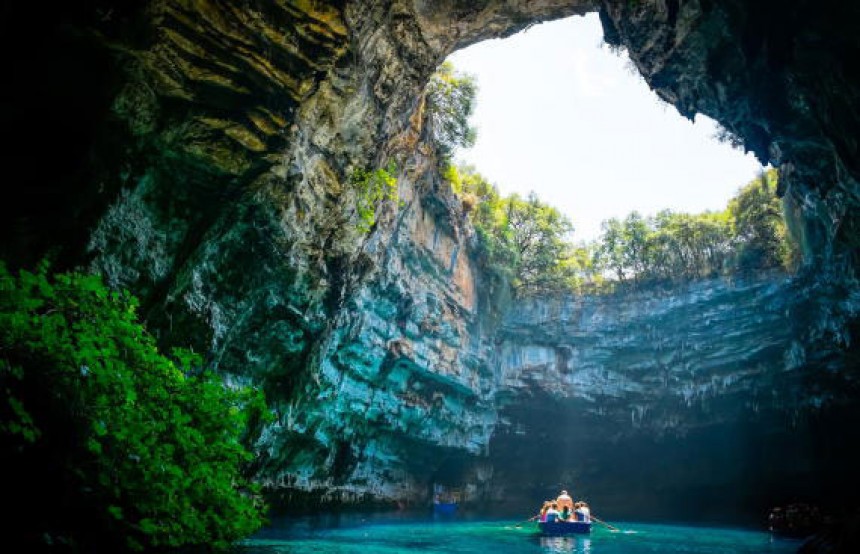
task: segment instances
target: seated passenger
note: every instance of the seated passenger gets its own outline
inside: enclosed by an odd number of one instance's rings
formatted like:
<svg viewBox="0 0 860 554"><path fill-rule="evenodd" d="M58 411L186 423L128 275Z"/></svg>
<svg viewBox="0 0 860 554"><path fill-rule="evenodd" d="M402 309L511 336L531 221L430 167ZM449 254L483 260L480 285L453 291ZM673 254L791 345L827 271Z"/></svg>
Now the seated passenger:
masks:
<svg viewBox="0 0 860 554"><path fill-rule="evenodd" d="M558 507L557 503L552 503L551 507L546 511L545 521L549 523L558 521L560 514L558 511Z"/></svg>
<svg viewBox="0 0 860 554"><path fill-rule="evenodd" d="M572 514L569 506L565 505L562 510L559 517L561 521L569 521L571 520L571 516Z"/></svg>
<svg viewBox="0 0 860 554"><path fill-rule="evenodd" d="M587 522L591 522L590 511L586 502L580 501L576 503L574 512L576 521Z"/></svg>
<svg viewBox="0 0 860 554"><path fill-rule="evenodd" d="M546 515L551 506L551 501L547 500L548 501L545 501L537 517L541 523L546 521Z"/></svg>
<svg viewBox="0 0 860 554"><path fill-rule="evenodd" d="M591 521L590 513L590 509L587 503L583 501L581 504L580 510L583 515L583 521L588 522L590 523Z"/></svg>

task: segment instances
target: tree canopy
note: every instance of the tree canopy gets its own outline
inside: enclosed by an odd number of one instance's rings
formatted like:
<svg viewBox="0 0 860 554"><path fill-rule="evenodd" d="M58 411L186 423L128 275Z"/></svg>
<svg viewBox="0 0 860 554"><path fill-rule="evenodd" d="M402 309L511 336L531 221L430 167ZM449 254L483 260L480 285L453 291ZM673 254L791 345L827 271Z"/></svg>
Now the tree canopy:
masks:
<svg viewBox="0 0 860 554"><path fill-rule="evenodd" d="M462 199L476 232L479 255L485 269L497 279L505 282L519 296L573 289L582 278L582 264L587 257L570 242L573 227L570 220L553 207L543 202L533 192L524 198L518 195L501 196L497 188L471 168L449 166L444 175Z"/></svg>
<svg viewBox="0 0 860 554"><path fill-rule="evenodd" d="M748 271L781 268L791 271L798 263L799 255L797 246L788 233L780 199L776 196L777 172L771 169L741 188L729 202L727 208L718 212L710 211L697 214L679 213L665 210L652 217L643 217L635 211L622 220L612 219L603 222L603 231L596 244L596 263L619 283L688 280Z"/></svg>
<svg viewBox="0 0 860 554"><path fill-rule="evenodd" d="M533 193L524 198L514 194L503 198L496 188L472 168L448 166L444 174L454 192L460 196L476 231L479 255L487 269L498 279L503 279L516 295L588 290L599 292L619 285L632 286L653 282L684 281L748 271L781 268L791 271L798 263L798 251L786 228L780 200L776 195L777 171L770 170L740 189L724 210L690 214L664 210L653 216L643 216L637 212L603 221L601 237L590 243L572 243L573 225L558 210L544 203Z"/></svg>
<svg viewBox="0 0 860 554"><path fill-rule="evenodd" d="M797 244L791 237L785 220L784 207L776 194L778 177L776 169L772 169L746 185L739 192L729 203L728 209L733 223L733 233L737 238L739 244L736 263L740 269L755 269L781 266L790 267L797 265L800 256Z"/></svg>
<svg viewBox="0 0 860 554"><path fill-rule="evenodd" d="M597 264L606 269L619 283L663 280L694 279L718 275L727 270L732 247L731 222L728 212L706 212L699 214L676 213L669 210L665 210L652 217L644 217L635 211L622 220L614 218L603 222L603 231L596 244Z"/></svg>
<svg viewBox="0 0 860 554"><path fill-rule="evenodd" d="M474 110L477 87L474 77L456 71L450 62L444 62L432 76L426 88L426 99L429 120L433 139L441 156L448 159L457 147L473 147L478 132L468 121Z"/></svg>

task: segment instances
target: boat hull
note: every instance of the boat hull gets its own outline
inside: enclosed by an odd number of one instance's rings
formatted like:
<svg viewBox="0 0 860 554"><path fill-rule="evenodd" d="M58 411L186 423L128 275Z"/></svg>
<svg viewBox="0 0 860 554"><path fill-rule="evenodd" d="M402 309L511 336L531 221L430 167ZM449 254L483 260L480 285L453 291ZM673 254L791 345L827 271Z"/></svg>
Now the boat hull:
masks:
<svg viewBox="0 0 860 554"><path fill-rule="evenodd" d="M457 510L457 503L440 503L434 503L434 513L442 515L453 515Z"/></svg>
<svg viewBox="0 0 860 554"><path fill-rule="evenodd" d="M560 521L556 522L539 522L539 527L540 531L543 535L552 536L575 534L586 534L590 533L591 526L591 522L569 521Z"/></svg>

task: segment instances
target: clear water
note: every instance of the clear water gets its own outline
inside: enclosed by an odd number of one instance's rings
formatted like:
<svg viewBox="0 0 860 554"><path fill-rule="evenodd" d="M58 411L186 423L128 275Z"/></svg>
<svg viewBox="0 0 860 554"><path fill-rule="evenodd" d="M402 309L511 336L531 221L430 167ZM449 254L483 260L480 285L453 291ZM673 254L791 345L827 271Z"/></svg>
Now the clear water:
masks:
<svg viewBox="0 0 860 554"><path fill-rule="evenodd" d="M617 532L594 524L590 536L542 537L537 534L536 524L506 520L418 519L411 517L355 517L347 520L324 518L274 521L272 526L236 548L236 554L326 554L330 553L385 554L404 552L501 554L516 553L615 554L661 553L666 554L686 553L709 554L794 553L800 544L796 541L773 539L767 533L740 529L617 522L611 522L621 530Z"/></svg>

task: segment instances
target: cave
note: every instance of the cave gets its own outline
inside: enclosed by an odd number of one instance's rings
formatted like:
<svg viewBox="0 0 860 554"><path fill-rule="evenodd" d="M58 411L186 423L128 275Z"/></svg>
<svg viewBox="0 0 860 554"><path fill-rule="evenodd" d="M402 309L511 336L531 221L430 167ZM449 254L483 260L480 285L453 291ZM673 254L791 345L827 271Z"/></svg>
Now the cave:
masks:
<svg viewBox="0 0 860 554"><path fill-rule="evenodd" d="M190 346L226 379L262 387L275 418L256 443L255 478L277 499L302 494L303 506L428 502L434 477L452 486L465 483L474 500L513 509L570 481L621 517L758 524L771 506L803 500L842 514L857 510L860 422L856 340L860 294L856 279L860 227L855 208L860 190L860 6L840 1L543 0L531 2L390 0L310 2L153 0L122 5L93 0L50 11L28 3L9 4L0 13L2 54L8 78L0 110L10 143L1 153L6 171L0 256L11 269L31 267L47 255L57 270L82 269L140 297L139 315L161 347ZM624 49L652 90L686 118L701 113L716 120L762 162L780 169L780 195L791 208L804 265L791 280L765 275L621 297L517 300L492 294L475 260L467 218L438 173L438 154L428 142L422 92L433 71L451 52L487 38L508 36L536 23L598 11L607 43ZM355 170L381 167L396 159L399 202L383 203L367 233L355 227L357 191L348 185ZM561 440L541 427L546 418L582 422ZM547 451L582 460L581 470L563 470L542 456Z"/></svg>

